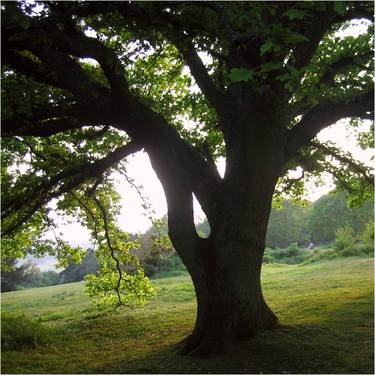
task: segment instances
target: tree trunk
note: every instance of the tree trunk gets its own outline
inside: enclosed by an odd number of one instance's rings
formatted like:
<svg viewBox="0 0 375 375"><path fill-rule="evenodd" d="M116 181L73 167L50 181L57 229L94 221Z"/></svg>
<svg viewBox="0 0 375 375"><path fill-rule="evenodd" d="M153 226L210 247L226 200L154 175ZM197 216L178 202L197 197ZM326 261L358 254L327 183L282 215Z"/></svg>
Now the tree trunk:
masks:
<svg viewBox="0 0 375 375"><path fill-rule="evenodd" d="M176 250L190 273L195 289L197 300L197 318L193 333L183 342L182 353L189 353L200 356L207 356L224 352L233 341L250 339L260 332L278 326L278 320L265 302L261 289L260 276L267 228L274 188L284 164L284 134L279 134L279 127L268 118L257 122L261 125L254 127L240 119L238 124L228 137L226 174L223 179L212 173L209 164L191 149L186 147L175 135L173 129L166 132L163 138L154 137L147 149L152 165L164 187L168 208L168 221L169 235ZM209 239L200 239L195 231L192 195L193 191L201 204L211 227Z"/></svg>
<svg viewBox="0 0 375 375"><path fill-rule="evenodd" d="M278 326L278 320L266 303L262 292L260 278L264 247L263 230L249 228L244 222L240 227L227 218L218 230L213 228L209 239L201 240L201 245L199 251L200 256L195 265L187 264L194 283L197 300L197 317L194 331L184 342L181 353L189 353L200 356L207 356L224 352L234 341L251 339L260 332ZM202 272L197 272L200 268Z"/></svg>

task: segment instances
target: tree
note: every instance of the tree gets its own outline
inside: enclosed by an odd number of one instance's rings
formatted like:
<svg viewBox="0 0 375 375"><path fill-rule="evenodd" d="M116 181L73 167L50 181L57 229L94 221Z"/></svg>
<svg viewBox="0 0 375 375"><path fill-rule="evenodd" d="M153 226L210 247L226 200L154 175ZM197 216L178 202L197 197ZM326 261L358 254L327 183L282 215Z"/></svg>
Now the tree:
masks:
<svg viewBox="0 0 375 375"><path fill-rule="evenodd" d="M282 194L301 194L304 180L327 170L356 197L371 196L372 182L369 169L330 144L320 144L315 137L319 131L343 118L371 119L373 114L372 55L372 4L364 1L314 2L39 2L36 6L23 1L2 3L3 91L3 234L6 251L11 252L33 242L51 221L49 201L59 198L58 209L78 216L92 231L101 252L109 257L108 263L102 261L102 282L89 284L92 292L96 289L108 300L128 304L153 293L140 269L136 274L124 274L120 264L130 261L128 239L115 225L118 198L113 189L111 172L115 170L126 175L123 158L142 149L147 153L165 192L168 208L168 230L172 243L191 275L197 298L197 318L193 333L184 342L182 352L204 355L221 351L233 340L251 338L261 331L276 327L278 320L263 298L260 275L268 221L273 197ZM210 237L198 237L193 221L193 193L198 200L210 224ZM361 19L367 31L356 37L343 37L336 33L356 19ZM226 169L223 179L218 172L214 159L225 155ZM70 257L74 250L60 241L59 253ZM292 179L287 172L292 169L300 170L301 177ZM368 145L370 136L362 136L362 146Z"/></svg>
<svg viewBox="0 0 375 375"><path fill-rule="evenodd" d="M373 216L373 200L368 201L359 208L350 208L346 202L346 192L332 193L323 196L313 203L308 219L308 229L313 242L320 243L326 243L334 241L336 230L343 226L348 225L358 233L364 230L366 224Z"/></svg>
<svg viewBox="0 0 375 375"><path fill-rule="evenodd" d="M302 245L307 245L310 238L307 227L307 218L309 213L310 207L303 206L299 204L295 204L290 201L286 200L282 202L282 206L278 208L272 208L267 229L266 246L269 247L278 247L285 248L295 243Z"/></svg>
<svg viewBox="0 0 375 375"><path fill-rule="evenodd" d="M89 251L83 259L81 263L77 264L78 263L70 263L64 270L60 272L60 277L63 283L70 283L75 282L82 281L87 274L93 274L97 272L99 268L98 262L96 258L95 252Z"/></svg>
<svg viewBox="0 0 375 375"><path fill-rule="evenodd" d="M30 260L24 264L17 267L17 259L7 259L2 266L3 269L1 273L1 292L5 292L17 290L19 286L30 281L37 268Z"/></svg>

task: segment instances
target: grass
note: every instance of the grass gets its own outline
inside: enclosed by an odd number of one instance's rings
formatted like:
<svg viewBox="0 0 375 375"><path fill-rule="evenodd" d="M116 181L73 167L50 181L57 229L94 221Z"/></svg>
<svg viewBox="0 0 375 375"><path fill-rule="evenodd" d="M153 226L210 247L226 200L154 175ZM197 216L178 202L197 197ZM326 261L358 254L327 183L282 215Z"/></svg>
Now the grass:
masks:
<svg viewBox="0 0 375 375"><path fill-rule="evenodd" d="M265 297L283 324L283 328L263 333L254 340L237 345L229 355L207 359L198 359L175 354L175 344L187 335L193 328L196 308L193 287L187 274L181 274L153 280L160 294L142 309L126 311L115 315L100 315L89 312L89 300L81 295L82 284L78 283L6 293L2 293L2 310L17 313L23 313L52 330L54 338L33 348L2 351L2 373L261 373L373 373L373 258L347 258L301 265L288 265L270 264L265 266L263 272L263 285Z"/></svg>

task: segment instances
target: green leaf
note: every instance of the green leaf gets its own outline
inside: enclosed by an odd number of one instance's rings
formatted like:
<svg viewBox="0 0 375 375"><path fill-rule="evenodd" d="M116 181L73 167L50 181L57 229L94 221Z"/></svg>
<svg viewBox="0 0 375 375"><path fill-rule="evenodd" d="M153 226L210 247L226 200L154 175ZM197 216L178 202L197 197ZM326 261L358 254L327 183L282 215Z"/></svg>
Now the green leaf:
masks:
<svg viewBox="0 0 375 375"><path fill-rule="evenodd" d="M344 15L344 14L346 10L346 2L344 1L335 1L334 4L334 11L340 14L340 15Z"/></svg>
<svg viewBox="0 0 375 375"><path fill-rule="evenodd" d="M295 19L302 19L307 14L303 11L298 9L290 9L284 13L284 16L286 16L290 19L292 20Z"/></svg>
<svg viewBox="0 0 375 375"><path fill-rule="evenodd" d="M261 68L261 72L264 73L271 71L276 70L282 67L282 64L279 62L269 62L267 63L262 65Z"/></svg>
<svg viewBox="0 0 375 375"><path fill-rule="evenodd" d="M282 36L282 40L287 43L291 43L295 44L303 42L308 41L308 38L301 34L297 33L289 33Z"/></svg>
<svg viewBox="0 0 375 375"><path fill-rule="evenodd" d="M269 51L274 48L275 44L271 41L269 41L265 43L260 47L260 55L262 56Z"/></svg>
<svg viewBox="0 0 375 375"><path fill-rule="evenodd" d="M243 68L232 68L230 73L228 76L230 80L234 83L239 82L244 82L248 81L252 79L253 72L250 70Z"/></svg>

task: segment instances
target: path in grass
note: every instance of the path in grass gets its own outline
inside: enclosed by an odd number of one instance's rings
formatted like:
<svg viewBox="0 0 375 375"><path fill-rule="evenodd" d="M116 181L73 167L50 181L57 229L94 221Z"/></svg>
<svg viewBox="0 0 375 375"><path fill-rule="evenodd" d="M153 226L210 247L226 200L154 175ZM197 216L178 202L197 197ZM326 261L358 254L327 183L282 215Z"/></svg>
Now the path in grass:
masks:
<svg viewBox="0 0 375 375"><path fill-rule="evenodd" d="M234 347L230 355L205 360L181 356L174 352L174 344L187 335L192 329L195 317L195 300L192 285L187 274L153 281L160 294L147 306L138 310L126 311L119 315L101 316L88 312L89 300L81 295L81 283L69 284L2 294L2 307L4 311L23 312L38 319L55 330L50 342L37 348L20 351L7 351L2 353L2 373L243 373L373 373L373 258L348 258L301 266L281 265L265 265L263 273L263 288L267 300L282 322L283 328L262 334L254 340Z"/></svg>

